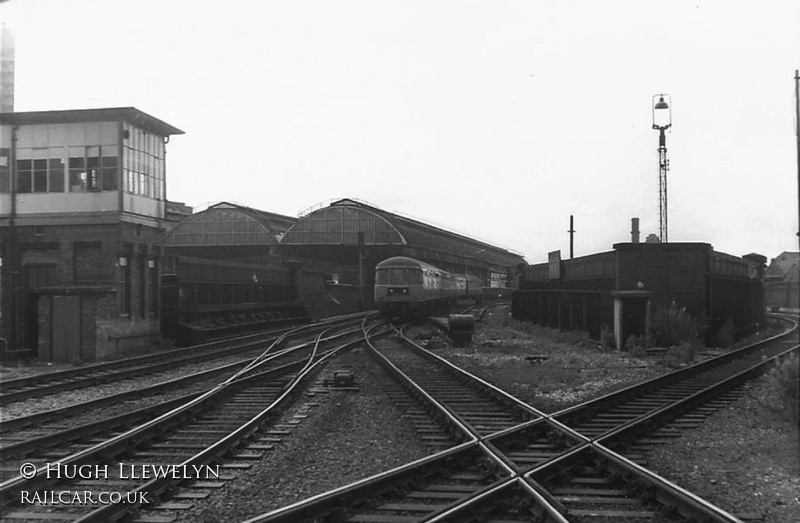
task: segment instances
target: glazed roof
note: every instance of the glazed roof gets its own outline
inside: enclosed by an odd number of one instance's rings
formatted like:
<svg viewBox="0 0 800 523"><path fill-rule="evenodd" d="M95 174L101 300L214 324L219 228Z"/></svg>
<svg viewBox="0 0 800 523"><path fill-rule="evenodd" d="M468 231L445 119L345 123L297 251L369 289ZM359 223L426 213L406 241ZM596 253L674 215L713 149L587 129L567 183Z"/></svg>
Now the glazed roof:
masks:
<svg viewBox="0 0 800 523"><path fill-rule="evenodd" d="M326 207L319 208L302 216L296 225L287 233L284 243L305 243L348 244L356 242L356 232L365 232L367 244L381 244L408 245L478 259L501 266L510 266L525 262L522 255L500 247L453 232L352 199L341 199L332 203ZM348 221L349 227L341 226L332 227L328 224Z"/></svg>
<svg viewBox="0 0 800 523"><path fill-rule="evenodd" d="M772 260L765 273L765 278L788 278L792 280L797 280L800 273L798 267L800 264L800 252L789 252L785 251Z"/></svg>
<svg viewBox="0 0 800 523"><path fill-rule="evenodd" d="M245 206L227 202L220 202L204 210L184 218L166 235L166 244L172 246L254 245L277 244L286 232L298 219L259 210Z"/></svg>

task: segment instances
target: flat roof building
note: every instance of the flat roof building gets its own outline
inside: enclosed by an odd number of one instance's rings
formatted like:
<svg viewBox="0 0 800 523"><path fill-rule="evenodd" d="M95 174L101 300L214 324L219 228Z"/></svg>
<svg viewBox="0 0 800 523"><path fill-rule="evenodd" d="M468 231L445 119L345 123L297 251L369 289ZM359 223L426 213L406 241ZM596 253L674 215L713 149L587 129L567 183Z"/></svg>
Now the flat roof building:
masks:
<svg viewBox="0 0 800 523"><path fill-rule="evenodd" d="M598 338L603 328L613 332L618 350L622 348L629 337L667 339L672 315L685 313L692 317L698 327L705 327L708 341L716 342L722 329L732 329L735 336L751 332L764 322L762 287L765 258L754 253L739 257L716 251L707 243L645 243L616 243L611 251L562 260L558 251L551 252L548 262L528 266L523 270L518 290L512 295L512 313L515 318L565 330L583 330Z"/></svg>
<svg viewBox="0 0 800 523"><path fill-rule="evenodd" d="M184 132L133 107L0 113L0 282L0 347L5 355L22 354L57 361L91 361L115 356L140 348L158 334L158 262L162 249L162 234L167 214L165 149L170 136Z"/></svg>

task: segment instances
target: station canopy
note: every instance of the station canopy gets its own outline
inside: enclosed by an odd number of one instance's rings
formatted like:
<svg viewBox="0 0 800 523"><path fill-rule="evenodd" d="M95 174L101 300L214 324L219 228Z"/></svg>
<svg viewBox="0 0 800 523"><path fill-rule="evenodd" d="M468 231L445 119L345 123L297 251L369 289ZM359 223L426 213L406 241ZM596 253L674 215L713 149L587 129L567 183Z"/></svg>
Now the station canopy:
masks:
<svg viewBox="0 0 800 523"><path fill-rule="evenodd" d="M521 254L430 225L407 217L392 213L354 199L342 199L307 213L300 218L294 226L289 229L281 241L281 245L333 246L358 245L360 235L364 246L397 246L408 254L424 252L434 253L439 252L454 256L477 259L493 265L509 267L525 261Z"/></svg>

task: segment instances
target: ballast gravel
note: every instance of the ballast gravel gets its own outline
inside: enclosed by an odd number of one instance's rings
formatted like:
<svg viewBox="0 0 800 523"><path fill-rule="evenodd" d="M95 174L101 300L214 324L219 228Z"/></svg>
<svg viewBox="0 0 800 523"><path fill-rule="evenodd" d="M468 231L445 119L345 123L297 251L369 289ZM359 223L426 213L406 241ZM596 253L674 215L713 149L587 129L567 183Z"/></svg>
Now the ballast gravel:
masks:
<svg viewBox="0 0 800 523"><path fill-rule="evenodd" d="M658 446L647 454L648 468L746 521L759 521L763 523L779 523L800 522L800 440L798 427L786 413L770 409L763 402L768 396L767 383L755 383L747 386L743 397L705 420L698 428L685 432L668 445Z"/></svg>
<svg viewBox="0 0 800 523"><path fill-rule="evenodd" d="M69 406L109 395L117 394L155 385L167 381L230 364L246 360L246 356L235 356L208 361L179 365L171 369L87 387L75 389L12 403L3 407L0 413L0 420L5 420ZM162 392L156 402L201 390L207 390L235 372L235 370L228 370L211 377L177 387L172 393ZM125 404L129 406L140 404L128 399ZM137 409L154 403L145 401ZM101 417L96 413L96 419Z"/></svg>
<svg viewBox="0 0 800 523"><path fill-rule="evenodd" d="M305 416L275 448L248 470L236 472L237 478L211 493L207 499L188 510L171 512L183 523L237 522L286 506L307 498L395 468L426 456L427 452L410 424L383 390L382 384L387 378L372 358L361 350L339 356L321 374L318 380L330 377L335 369L348 369L355 375L358 391L346 391L330 389L305 395L294 407L282 415L277 424L289 423L299 411Z"/></svg>
<svg viewBox="0 0 800 523"><path fill-rule="evenodd" d="M301 421L277 445L247 471L226 472L238 476L186 511L158 511L159 516L174 515L179 522L234 522L253 517L424 457L427 452L414 431L382 389L383 372L365 352L358 351L340 356L319 376L320 381L335 369L346 368L355 374L359 391L326 390L307 395L275 422ZM745 520L778 523L800 521L800 443L797 422L763 408L764 384L751 385L744 398L708 418L702 425L647 453L648 466L660 475ZM569 343L554 343L502 327L502 312L485 328L479 325L475 344L465 349L442 348L438 352L470 370L481 371L485 379L549 412L671 370L659 365L654 357L626 358L624 354L603 354L587 344L571 347ZM550 366L560 368L557 376L563 383L552 380L534 388L528 374L538 365L526 360L512 372L491 369L511 354L518 345L535 354L549 357Z"/></svg>

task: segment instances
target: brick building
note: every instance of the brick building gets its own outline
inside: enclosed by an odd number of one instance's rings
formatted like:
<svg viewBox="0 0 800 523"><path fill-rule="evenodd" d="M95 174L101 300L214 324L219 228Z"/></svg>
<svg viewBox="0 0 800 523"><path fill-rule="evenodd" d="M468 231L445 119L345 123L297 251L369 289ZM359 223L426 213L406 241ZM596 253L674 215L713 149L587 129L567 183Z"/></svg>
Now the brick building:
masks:
<svg viewBox="0 0 800 523"><path fill-rule="evenodd" d="M764 301L766 306L775 310L783 309L788 310L795 310L800 309L800 252L783 252L777 257L772 259L766 271L764 281Z"/></svg>
<svg viewBox="0 0 800 523"><path fill-rule="evenodd" d="M92 361L114 357L142 349L159 335L158 270L167 210L165 148L170 136L182 131L133 107L78 110L0 113L0 325L0 349L3 357L26 356L48 361Z"/></svg>
<svg viewBox="0 0 800 523"><path fill-rule="evenodd" d="M519 289L512 296L512 312L515 318L565 330L585 330L597 338L604 327L613 331L618 350L622 348L629 336L647 337L662 327L670 309L685 311L699 322L707 325L707 339L712 342L726 323L731 322L737 336L751 331L764 322L762 287L766 258L756 253L738 257L716 251L707 243L636 243L616 243L611 251L562 261L559 251L551 253L549 262L524 267L519 275Z"/></svg>

